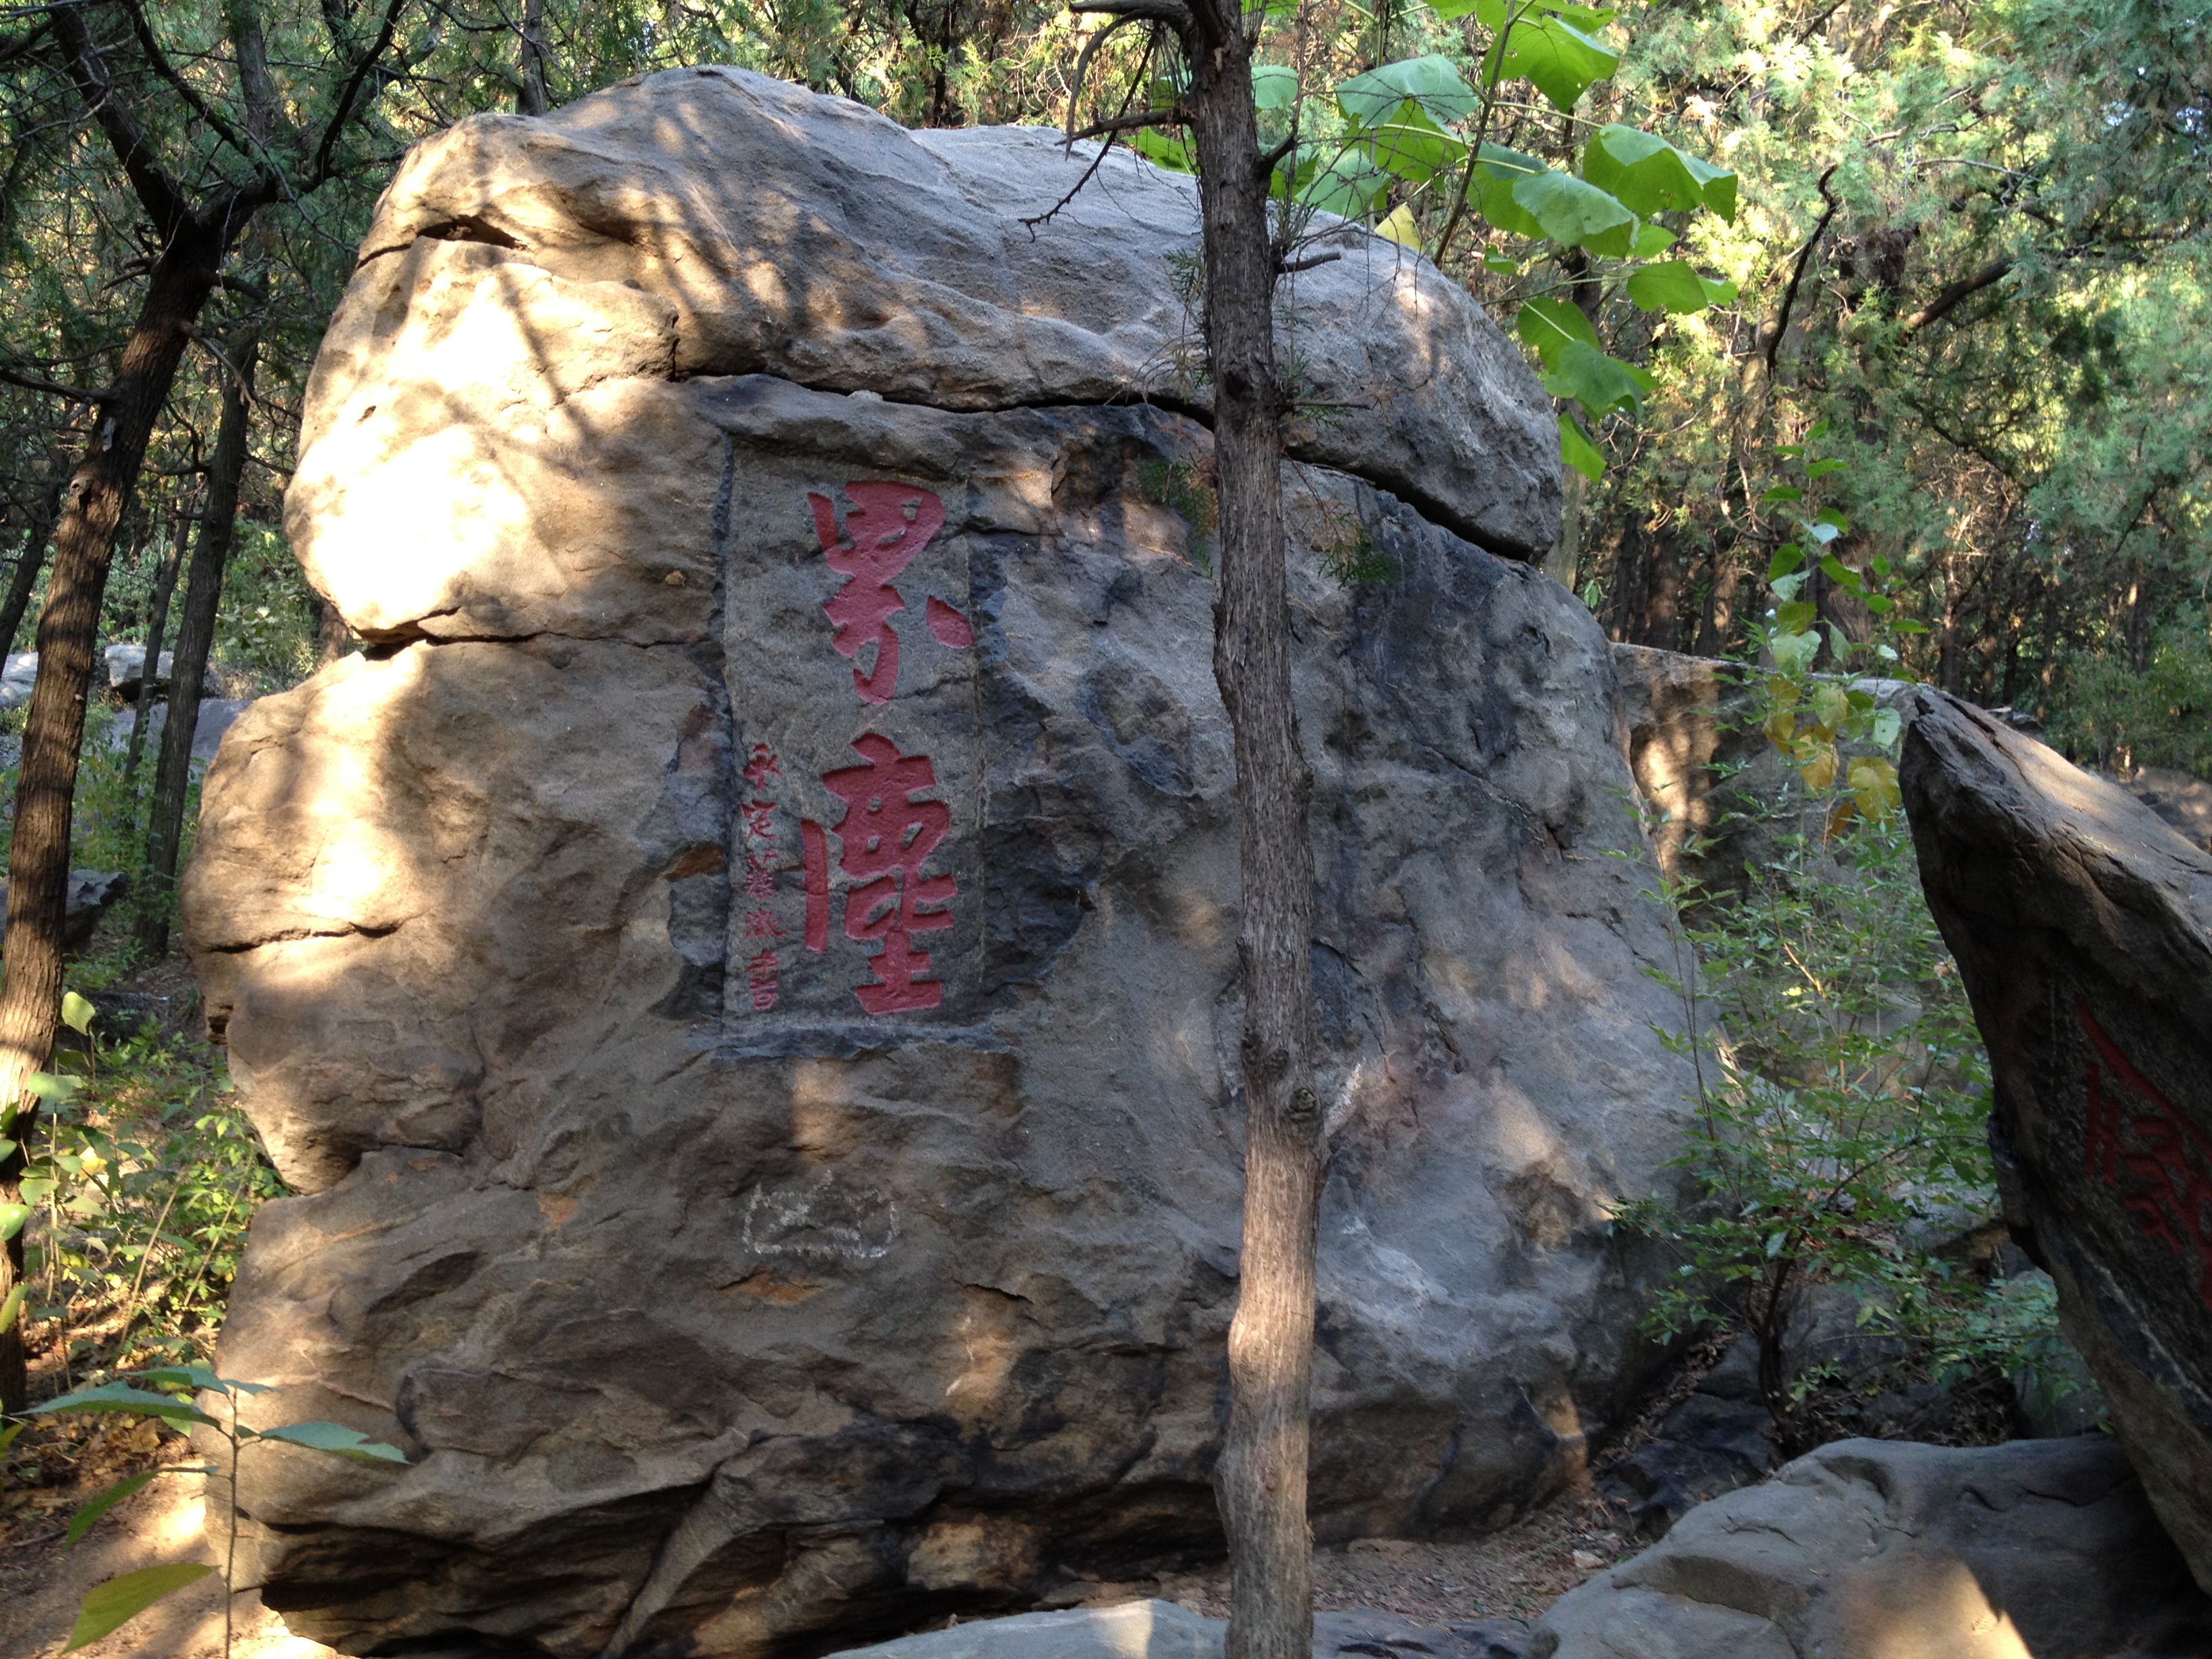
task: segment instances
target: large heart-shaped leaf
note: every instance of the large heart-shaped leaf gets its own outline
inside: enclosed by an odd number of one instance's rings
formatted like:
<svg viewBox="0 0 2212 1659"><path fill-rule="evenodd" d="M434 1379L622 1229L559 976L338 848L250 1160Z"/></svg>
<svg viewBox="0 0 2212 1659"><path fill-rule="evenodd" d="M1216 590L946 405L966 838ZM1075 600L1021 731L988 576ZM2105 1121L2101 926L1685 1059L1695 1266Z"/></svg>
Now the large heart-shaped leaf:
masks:
<svg viewBox="0 0 2212 1659"><path fill-rule="evenodd" d="M1648 266L1632 274L1626 285L1630 298L1640 308L1648 312L1663 311L1674 314L1691 314L1705 310L1710 300L1704 281L1686 261L1675 260Z"/></svg>
<svg viewBox="0 0 2212 1659"><path fill-rule="evenodd" d="M1465 161L1468 152L1465 143L1426 124L1391 121L1370 129L1358 140L1357 149L1381 169L1410 183L1421 184L1443 173L1455 171Z"/></svg>
<svg viewBox="0 0 2212 1659"><path fill-rule="evenodd" d="M1546 234L1540 223L1513 198L1513 186L1520 181L1551 171L1539 158L1486 142L1481 147L1479 162L1470 172L1468 199L1487 222L1509 234L1539 240Z"/></svg>
<svg viewBox="0 0 2212 1659"><path fill-rule="evenodd" d="M1584 149L1583 174L1644 216L1662 210L1689 211L1705 207L1732 222L1736 207L1737 176L1733 171L1712 166L1655 136L1620 124L1610 124L1593 134Z"/></svg>
<svg viewBox="0 0 2212 1659"><path fill-rule="evenodd" d="M1501 77L1522 76L1528 80L1562 112L1570 112L1591 83L1611 77L1620 61L1620 54L1559 15L1552 15L1534 22L1522 21L1504 37L1504 51L1495 68Z"/></svg>
<svg viewBox="0 0 2212 1659"><path fill-rule="evenodd" d="M1550 171L1517 179L1511 189L1514 201L1538 222L1546 235L1566 246L1580 246L1601 254L1626 256L1632 246L1638 222L1635 214L1606 191L1572 175Z"/></svg>
<svg viewBox="0 0 2212 1659"><path fill-rule="evenodd" d="M1594 326L1580 308L1566 300L1542 296L1525 302L1516 318L1516 328L1524 343L1536 352L1547 372L1558 368L1560 354L1570 342L1579 341L1596 349L1600 343Z"/></svg>
<svg viewBox="0 0 2212 1659"><path fill-rule="evenodd" d="M1605 470L1602 454L1571 415L1562 412L1558 417L1563 461L1594 483L1601 479Z"/></svg>
<svg viewBox="0 0 2212 1659"><path fill-rule="evenodd" d="M1626 365L1585 342L1576 338L1566 343L1559 351L1557 367L1540 377L1544 388L1556 397L1571 398L1594 416L1618 410L1632 410L1640 407L1643 389Z"/></svg>
<svg viewBox="0 0 2212 1659"><path fill-rule="evenodd" d="M1442 129L1472 114L1480 100L1452 63L1441 56L1431 55L1381 65L1345 82L1336 93L1340 107L1357 128L1370 128L1389 121L1423 119Z"/></svg>
<svg viewBox="0 0 2212 1659"><path fill-rule="evenodd" d="M1274 64L1256 64L1251 70L1255 106L1257 110L1270 111L1291 108L1297 100L1298 84L1297 70L1286 65Z"/></svg>

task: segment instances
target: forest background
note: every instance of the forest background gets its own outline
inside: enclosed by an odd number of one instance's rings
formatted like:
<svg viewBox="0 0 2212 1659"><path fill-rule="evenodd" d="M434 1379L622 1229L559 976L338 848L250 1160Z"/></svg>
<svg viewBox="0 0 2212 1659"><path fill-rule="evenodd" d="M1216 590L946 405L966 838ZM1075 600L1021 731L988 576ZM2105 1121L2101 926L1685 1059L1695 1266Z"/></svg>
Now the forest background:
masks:
<svg viewBox="0 0 2212 1659"><path fill-rule="evenodd" d="M1848 532L1826 549L1851 573L1884 557L1911 671L1982 703L2023 710L2077 760L2212 772L2212 501L2204 471L2212 425L2212 0L1686 0L1633 8L1585 31L1624 58L1567 115L1541 100L1499 102L1486 137L1570 171L1604 123L1638 127L1739 175L1735 215L1650 215L1680 234L1676 253L1736 289L1727 302L1686 314L1642 308L1588 248L1522 239L1474 219L1442 250L1444 264L1510 330L1528 300L1571 299L1607 353L1650 375L1620 411L1587 425L1604 462L1595 481L1572 473L1570 513L1548 568L1589 601L1614 639L1711 655L1744 651L1771 600L1762 578L1778 534L1775 448L1828 421L1827 452L1849 465ZM229 339L258 333L252 434L215 649L214 688L244 696L290 684L347 646L345 629L301 583L280 530L304 381L376 197L407 144L474 112L544 110L640 71L702 62L735 63L858 100L912 125L1061 122L1078 50L1099 23L1026 0L791 0L761 6L713 0L86 0L118 99L172 155L200 152L212 177L227 140L195 110L236 95L241 40L252 39L295 115L381 27L392 30L341 169L318 193L266 208L234 254L160 422L118 539L102 636L143 641L173 556L204 512ZM112 375L151 262L143 212L57 50L48 6L0 7L0 533L11 650L27 647L59 493L100 406L70 396ZM1331 88L1376 64L1434 54L1480 83L1474 0L1309 3L1279 49L1310 88ZM1403 240L1437 251L1453 200L1388 177L1354 204ZM1817 569L1803 595L1848 639L1870 632L1863 594Z"/></svg>

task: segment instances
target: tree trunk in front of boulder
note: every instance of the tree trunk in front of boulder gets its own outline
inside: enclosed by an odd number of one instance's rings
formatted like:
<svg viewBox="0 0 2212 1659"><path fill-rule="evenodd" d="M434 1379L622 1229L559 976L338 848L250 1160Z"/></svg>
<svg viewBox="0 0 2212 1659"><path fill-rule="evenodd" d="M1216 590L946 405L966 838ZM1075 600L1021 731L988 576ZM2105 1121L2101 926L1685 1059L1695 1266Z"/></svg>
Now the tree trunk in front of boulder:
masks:
<svg viewBox="0 0 2212 1659"><path fill-rule="evenodd" d="M221 234L188 222L158 258L109 399L67 488L64 508L57 529L48 593L38 632L39 670L27 716L10 850L4 984L0 984L0 1100L21 1101L27 1077L46 1064L58 1019L74 794L100 612L118 525L188 341L187 331L213 289L224 246ZM21 1411L27 1401L21 1316L0 1337L0 1410ZM23 1153L36 1114L27 1099L10 1135L17 1146L0 1164L0 1202L19 1202ZM20 1230L7 1244L0 1270L0 1302L22 1279L23 1239Z"/></svg>
<svg viewBox="0 0 2212 1659"><path fill-rule="evenodd" d="M247 454L252 412L251 392L260 339L258 324L232 337L228 354L237 376L225 374L216 443L210 460L208 492L187 580L185 599L173 652L169 705L149 811L147 854L137 916L137 939L143 959L157 961L167 950L193 745Z"/></svg>
<svg viewBox="0 0 2212 1659"><path fill-rule="evenodd" d="M1234 731L1243 902L1239 946L1247 1005L1240 1048L1246 1096L1245 1195L1239 1297L1229 1338L1231 1415L1214 1483L1231 1551L1231 1585L1227 1659L1309 1659L1311 1650L1311 1537L1306 1513L1317 1205L1322 1166L1322 1115L1312 1075L1316 1028L1310 965L1314 869L1306 817L1310 787L1292 701L1281 476L1285 398L1276 362L1273 313L1276 270L1243 19L1234 0L1212 0L1192 45L1191 122L1200 167L1206 283L1205 335L1213 385L1220 551L1214 671Z"/></svg>

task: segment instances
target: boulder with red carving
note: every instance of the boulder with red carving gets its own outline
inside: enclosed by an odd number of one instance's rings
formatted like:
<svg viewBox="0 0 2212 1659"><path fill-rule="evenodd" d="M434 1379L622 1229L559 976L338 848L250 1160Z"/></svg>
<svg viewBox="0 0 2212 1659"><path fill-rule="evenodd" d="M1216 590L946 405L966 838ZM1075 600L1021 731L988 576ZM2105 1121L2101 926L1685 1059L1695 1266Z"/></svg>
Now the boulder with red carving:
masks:
<svg viewBox="0 0 2212 1659"><path fill-rule="evenodd" d="M404 1471L249 1453L249 1574L295 1628L352 1651L807 1653L975 1613L1072 1603L1220 1551L1210 1469L1222 1428L1241 1196L1237 843L1229 728L1212 676L1212 452L1176 273L1198 237L1194 185L1119 154L1057 215L1091 158L1034 131L911 134L856 106L733 71L678 72L593 95L544 118L482 118L416 149L390 190L312 380L287 525L306 570L373 647L246 713L214 763L185 898L187 940L248 1108L297 1194L258 1216L222 1341L225 1373L279 1385L248 1412L344 1420L409 1449ZM1617 745L1611 653L1588 610L1526 562L1553 538L1559 498L1550 400L1480 307L1409 251L1344 228L1285 300L1303 371L1336 408L1299 425L1288 467L1297 712L1313 777L1319 983L1334 1154L1323 1210L1313 1513L1324 1539L1498 1527L1560 1487L1640 1382L1636 1263L1607 1231L1609 1202L1664 1181L1692 1079L1651 1030L1679 1015L1644 969L1670 962Z"/></svg>
<svg viewBox="0 0 2212 1659"><path fill-rule="evenodd" d="M2203 1585L2212 1589L2212 860L2127 792L2084 772L1994 716L1931 690L1920 691L1900 773L1928 900L1957 959L1991 1057L1996 1093L1991 1128L2008 1223L2057 1282L2065 1330L2091 1365L2146 1492Z"/></svg>

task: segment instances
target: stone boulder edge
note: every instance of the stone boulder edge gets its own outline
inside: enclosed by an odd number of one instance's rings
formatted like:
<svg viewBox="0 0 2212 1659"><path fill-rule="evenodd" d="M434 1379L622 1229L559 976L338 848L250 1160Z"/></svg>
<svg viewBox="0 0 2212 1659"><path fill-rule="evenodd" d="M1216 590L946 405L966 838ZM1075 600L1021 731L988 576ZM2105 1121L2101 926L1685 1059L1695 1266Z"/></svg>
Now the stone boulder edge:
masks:
<svg viewBox="0 0 2212 1659"><path fill-rule="evenodd" d="M1117 151L1064 207L1093 155L1030 128L911 134L874 112L739 70L668 70L582 100L545 118L476 116L413 149L382 198L355 279L325 339L306 399L302 471L288 496L287 528L309 574L368 637L532 632L578 611L599 631L640 624L625 577L658 579L653 523L623 522L596 538L544 528L589 504L574 495L586 450L665 439L647 410L620 401L670 377L763 373L814 387L963 411L1150 400L1206 411L1209 392L1188 376L1195 341L1176 266L1197 248L1194 183ZM1561 507L1556 427L1526 360L1470 297L1418 255L1347 225L1322 238L1329 262L1286 281L1280 325L1316 400L1354 405L1296 423L1292 453L1364 477L1495 553L1535 558L1555 538ZM415 509L373 546L355 539L349 500L401 491Z"/></svg>
<svg viewBox="0 0 2212 1659"><path fill-rule="evenodd" d="M2148 1496L2203 1585L2212 1589L2212 860L2124 790L2081 770L1990 714L1925 690L1908 733L1900 776L1927 897L1960 970L1990 1055L1996 1090L1991 1134L2011 1233L2056 1279L2064 1329L2088 1364Z"/></svg>
<svg viewBox="0 0 2212 1659"><path fill-rule="evenodd" d="M2151 1510L2124 1453L2102 1436L1966 1449L1861 1439L1835 1442L1787 1465L1767 1483L1729 1494L1689 1511L1659 1544L1567 1593L1536 1623L1527 1659L1992 1659L2094 1655L2102 1659L2160 1659L2212 1650L2212 1607Z"/></svg>
<svg viewBox="0 0 2212 1659"><path fill-rule="evenodd" d="M1203 424L1142 404L960 410L678 368L675 304L591 272L555 279L497 243L428 237L366 260L317 375L318 413L289 517L312 571L377 648L246 711L217 755L185 894L185 938L248 1106L297 1196L258 1217L222 1349L227 1373L279 1384L255 1420L333 1417L408 1448L404 1473L259 1449L246 1472L252 1577L295 1629L357 1651L490 1641L576 1656L676 1641L704 1656L817 1652L941 1619L1053 1603L1219 1550L1209 1475L1224 1404L1219 1345L1234 1291L1238 1195L1235 844L1227 725L1212 684ZM1648 1030L1670 1011L1640 968L1666 959L1615 738L1610 653L1586 611L1528 566L1486 555L1368 478L1306 462L1289 466L1298 708L1316 781L1318 939L1334 1161L1324 1203L1315 1513L1323 1539L1496 1527L1558 1487L1639 1381L1632 1263L1606 1237L1607 1204L1661 1181L1691 1085ZM838 823L825 781L871 733L934 762L949 926L925 933L942 1006L866 1015L854 996L884 957L840 929L813 951L801 827ZM838 656L824 604L844 590L825 555L902 506L932 523L872 658ZM759 144L846 131L850 107L736 77L694 77L715 97L781 100ZM1348 545L1382 555L1400 574L1348 590L1326 570ZM657 82L600 95L668 112Z"/></svg>

